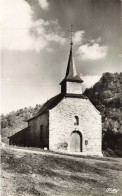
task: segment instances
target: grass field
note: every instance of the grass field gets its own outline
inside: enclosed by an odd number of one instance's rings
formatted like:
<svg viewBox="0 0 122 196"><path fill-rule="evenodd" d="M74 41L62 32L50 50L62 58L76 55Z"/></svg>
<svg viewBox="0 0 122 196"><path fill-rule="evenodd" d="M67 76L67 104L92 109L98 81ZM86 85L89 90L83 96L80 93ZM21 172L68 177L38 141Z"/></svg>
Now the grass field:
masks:
<svg viewBox="0 0 122 196"><path fill-rule="evenodd" d="M121 185L122 177L122 159L118 158L103 158L81 157L76 157L72 156L55 154L46 152L41 154L31 153L16 151L12 149L3 148L1 151L2 173L1 171L2 187L2 196L109 196L113 195L122 196L122 183Z"/></svg>

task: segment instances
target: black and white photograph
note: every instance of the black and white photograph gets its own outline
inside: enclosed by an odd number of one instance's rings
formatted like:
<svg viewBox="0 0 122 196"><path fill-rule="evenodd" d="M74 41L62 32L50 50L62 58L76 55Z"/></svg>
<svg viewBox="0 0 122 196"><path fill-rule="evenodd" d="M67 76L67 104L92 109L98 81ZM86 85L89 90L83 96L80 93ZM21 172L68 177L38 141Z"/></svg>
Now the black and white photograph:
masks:
<svg viewBox="0 0 122 196"><path fill-rule="evenodd" d="M1 196L122 196L122 0L0 0L1 16L0 38L1 44L0 60L1 74L1 94L0 98L1 111L0 115L1 129L1 139L0 143L1 155L1 174L0 183L1 187L0 192Z"/></svg>

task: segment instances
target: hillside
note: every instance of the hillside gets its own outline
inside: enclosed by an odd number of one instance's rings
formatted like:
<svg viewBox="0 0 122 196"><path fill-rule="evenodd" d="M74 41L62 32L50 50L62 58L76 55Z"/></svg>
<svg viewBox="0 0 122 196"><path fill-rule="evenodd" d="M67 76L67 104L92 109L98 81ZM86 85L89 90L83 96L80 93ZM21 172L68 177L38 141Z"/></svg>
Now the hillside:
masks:
<svg viewBox="0 0 122 196"><path fill-rule="evenodd" d="M26 106L24 109L20 109L14 112L14 111L9 113L6 115L1 115L1 127L2 129L1 128L2 141L6 143L8 143L8 139L7 137L12 135L25 128L26 126L27 128L27 124L26 120L34 116L38 111L41 107L41 105L37 104L33 109L31 106L27 108Z"/></svg>
<svg viewBox="0 0 122 196"><path fill-rule="evenodd" d="M23 152L19 149L21 151L14 150L10 148L2 148L2 160L1 158L2 165L2 172L1 176L2 180L2 195L7 196L11 195L26 196L62 196L105 196L114 195L120 196L122 193L122 178L121 180L122 174L122 164L121 159L115 158L96 158L71 156L51 153L47 151L41 154L40 150L38 155L35 152L31 153Z"/></svg>
<svg viewBox="0 0 122 196"><path fill-rule="evenodd" d="M104 150L109 149L113 150L118 156L122 156L122 73L118 74L118 73L113 74L111 73L104 73L100 79L92 88L88 89L85 90L84 95L86 95L100 112L101 112L102 116L103 138L103 148Z"/></svg>

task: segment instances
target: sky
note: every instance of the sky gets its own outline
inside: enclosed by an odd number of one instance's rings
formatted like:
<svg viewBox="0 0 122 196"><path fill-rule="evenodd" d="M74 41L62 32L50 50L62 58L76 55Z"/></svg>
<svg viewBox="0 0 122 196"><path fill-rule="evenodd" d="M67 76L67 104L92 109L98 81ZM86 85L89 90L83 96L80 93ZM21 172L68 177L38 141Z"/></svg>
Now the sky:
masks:
<svg viewBox="0 0 122 196"><path fill-rule="evenodd" d="M122 43L121 20L121 0L0 0L2 13L1 30L1 76L2 84L1 93L2 113L7 113L18 109L43 103L60 92L60 87L59 83L61 82L65 75L68 60L70 45L70 32L69 32L71 24L73 24L73 53L78 74L84 79L83 89L93 86L94 83L98 81L102 74L106 72L121 72L122 62Z"/></svg>

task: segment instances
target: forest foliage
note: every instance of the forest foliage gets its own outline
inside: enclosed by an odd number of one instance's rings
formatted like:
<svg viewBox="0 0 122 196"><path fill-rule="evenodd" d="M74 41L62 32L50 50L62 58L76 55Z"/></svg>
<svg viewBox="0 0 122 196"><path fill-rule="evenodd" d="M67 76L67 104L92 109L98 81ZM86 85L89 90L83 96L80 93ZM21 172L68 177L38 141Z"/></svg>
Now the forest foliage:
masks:
<svg viewBox="0 0 122 196"><path fill-rule="evenodd" d="M24 120L24 121L28 120L28 119L33 117L41 107L41 105L37 104L36 105L34 108L30 106L27 108L26 106L24 109L20 109L15 112L14 111L9 113L6 115L2 114L1 117L1 125L2 129L5 128L10 127L17 126L17 116L18 116Z"/></svg>
<svg viewBox="0 0 122 196"><path fill-rule="evenodd" d="M94 86L90 88L85 90L84 95L86 95L94 105L101 113L102 117L102 124L103 144L103 150L110 149L114 151L116 155L122 156L122 73L114 73L114 74L107 72L108 73L104 73L100 79Z"/></svg>
<svg viewBox="0 0 122 196"><path fill-rule="evenodd" d="M37 103L35 107L31 107L31 106L23 108L24 109L20 109L16 111L11 112L6 115L1 114L1 129L2 127L1 131L2 139L3 142L7 142L8 144L8 139L7 137L12 135L25 128L26 126L27 128L27 123L26 121L31 118L38 112L41 107L41 106L42 105L38 104Z"/></svg>

